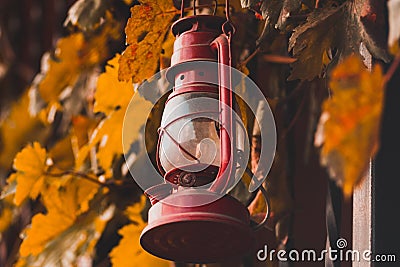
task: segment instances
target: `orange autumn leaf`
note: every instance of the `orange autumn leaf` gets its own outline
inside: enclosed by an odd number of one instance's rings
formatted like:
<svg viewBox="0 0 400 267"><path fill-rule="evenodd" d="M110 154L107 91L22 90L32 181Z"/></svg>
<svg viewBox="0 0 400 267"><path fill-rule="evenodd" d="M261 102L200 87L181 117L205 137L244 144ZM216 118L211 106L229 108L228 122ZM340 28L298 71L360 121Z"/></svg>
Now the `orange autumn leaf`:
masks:
<svg viewBox="0 0 400 267"><path fill-rule="evenodd" d="M136 5L131 8L131 16L128 21L125 29L126 37L126 42L129 46L126 48L119 61L120 65L119 72L119 80L129 81L132 77L132 81L136 83L141 82L145 79L150 78L157 70L159 60L163 42L166 35L170 28L173 19L176 14L176 10L173 5L173 1L165 0L158 1L154 0L142 0L139 5Z"/></svg>
<svg viewBox="0 0 400 267"><path fill-rule="evenodd" d="M333 70L330 81L330 87L332 91L332 97L328 98L323 104L323 110L315 137L315 146L321 146L320 157L321 163L327 167L330 175L337 183L343 187L344 195L349 196L352 192L355 185L359 184L367 170L370 160L376 153L378 146L378 139L384 94L384 85L382 71L380 66L376 65L371 72L368 71L359 57L353 56L348 58L340 64Z"/></svg>
<svg viewBox="0 0 400 267"><path fill-rule="evenodd" d="M141 212L145 203L145 197L142 195L141 201L131 206L126 210L126 214L133 223L127 225L120 229L118 232L122 237L119 244L110 252L109 256L110 256L113 267L134 267L138 266L147 267L169 267L169 261L156 257L150 254L143 249L140 244L140 235L143 229L146 225L141 216ZM127 257L127 255L132 255L131 257Z"/></svg>

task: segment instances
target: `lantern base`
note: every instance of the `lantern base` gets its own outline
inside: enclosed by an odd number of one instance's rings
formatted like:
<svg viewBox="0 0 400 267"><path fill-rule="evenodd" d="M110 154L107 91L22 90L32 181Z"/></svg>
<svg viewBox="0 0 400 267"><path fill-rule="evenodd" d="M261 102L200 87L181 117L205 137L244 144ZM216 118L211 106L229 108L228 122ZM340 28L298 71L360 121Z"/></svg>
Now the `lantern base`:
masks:
<svg viewBox="0 0 400 267"><path fill-rule="evenodd" d="M150 253L158 257L179 262L200 263L205 263L225 261L229 259L240 257L250 250L254 242L254 235L250 225L249 214L247 208L231 196L227 195L212 202L204 205L192 207L186 207L170 205L175 199L179 199L179 203L189 203L197 199L207 197L210 192L206 191L200 194L191 194L179 192L167 197L168 202L157 202L149 211L149 224L143 231L141 235L140 242L143 248Z"/></svg>

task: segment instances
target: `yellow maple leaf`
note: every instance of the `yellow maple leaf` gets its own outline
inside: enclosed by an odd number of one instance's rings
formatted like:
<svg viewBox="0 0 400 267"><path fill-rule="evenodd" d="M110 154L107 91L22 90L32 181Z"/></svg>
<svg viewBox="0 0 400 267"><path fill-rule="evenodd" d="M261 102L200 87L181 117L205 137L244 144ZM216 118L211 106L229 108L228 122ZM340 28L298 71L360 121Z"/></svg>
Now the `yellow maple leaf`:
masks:
<svg viewBox="0 0 400 267"><path fill-rule="evenodd" d="M57 142L49 151L49 156L57 167L58 168L62 170L68 170L73 168L74 164L74 156L72 148L71 140L71 136L69 135L68 135Z"/></svg>
<svg viewBox="0 0 400 267"><path fill-rule="evenodd" d="M16 156L14 160L14 167L17 172L11 175L8 179L9 184L16 180L17 183L15 196L14 201L16 205L20 205L28 196L35 199L45 187L45 173L48 167L46 163L47 158L45 149L41 147L39 143L37 141L32 145L28 145L20 152Z"/></svg>
<svg viewBox="0 0 400 267"><path fill-rule="evenodd" d="M93 255L96 243L97 243L107 223L112 217L116 206L110 205L104 210L97 207L78 219L74 223L58 234L50 238L43 247L42 243L36 244L40 246L42 250L36 254L29 252L28 256L20 256L16 265L21 267L40 266L59 266L62 258L62 266L80 266L82 263L82 258L89 260L93 259ZM49 229L53 231L53 223ZM35 230L43 230L36 226Z"/></svg>
<svg viewBox="0 0 400 267"><path fill-rule="evenodd" d="M33 145L29 145L22 150L21 152L16 155L14 162L14 168L18 171L25 175L38 177L38 176L42 175L46 167L46 150L40 146L41 145L36 141Z"/></svg>
<svg viewBox="0 0 400 267"><path fill-rule="evenodd" d="M102 121L94 131L91 139L89 143L89 147L99 144L96 155L100 166L106 171L107 176L112 175L108 172L111 167L114 157L123 153L122 140L122 131L123 123L125 115L125 110L121 109L113 112L106 118Z"/></svg>
<svg viewBox="0 0 400 267"><path fill-rule="evenodd" d="M40 94L45 102L57 101L60 93L68 86L72 85L76 80L81 70L81 66L82 62L78 52L83 48L85 42L83 33L76 33L63 38L59 39L57 43L57 48L55 51L55 58L47 57L47 67L48 69L46 74L42 81L38 84Z"/></svg>
<svg viewBox="0 0 400 267"><path fill-rule="evenodd" d="M56 102L51 102L45 107L39 111L36 117L43 123L43 125L49 126L50 125L54 122L54 119L57 112L62 112L62 107L60 103L55 101Z"/></svg>
<svg viewBox="0 0 400 267"><path fill-rule="evenodd" d="M127 108L126 107L123 129L123 147L124 151L127 151L132 143L138 138L141 127L146 123L147 117L142 114L149 114L153 106L151 102L147 100L143 97L136 93L134 97L131 100Z"/></svg>
<svg viewBox="0 0 400 267"><path fill-rule="evenodd" d="M28 92L25 92L20 99L20 100L12 105L9 115L0 123L0 141L1 145L0 160L0 168L9 169L16 154L31 140L44 140L49 132L49 128L46 129L39 119L31 116L28 110L30 101Z"/></svg>
<svg viewBox="0 0 400 267"><path fill-rule="evenodd" d="M13 220L13 206L8 196L7 198L6 198L0 202L0 234L8 229L11 224Z"/></svg>
<svg viewBox="0 0 400 267"><path fill-rule="evenodd" d="M82 265L82 258L88 260L92 259L95 246L101 235L108 221L111 217L116 207L112 206L105 210L102 214L99 214L92 212L80 220L71 225L57 235L53 237L43 246L40 244L42 250L36 254L31 254L22 257L22 252L15 266L23 267L40 266L60 266L60 260L62 260L62 266L78 266ZM50 225L50 230L53 230L53 224ZM40 228L34 228L38 230Z"/></svg>
<svg viewBox="0 0 400 267"><path fill-rule="evenodd" d="M105 68L105 72L100 75L98 79L97 84L95 95L94 112L102 112L107 115L113 112L118 107L126 108L129 102L134 94L134 88L131 82L124 82L118 80L118 62L120 58L120 54L116 54L114 58L108 61Z"/></svg>
<svg viewBox="0 0 400 267"><path fill-rule="evenodd" d="M8 208L5 208L1 210L0 217L0 233L1 233L8 229L8 228L12 221L12 209Z"/></svg>
<svg viewBox="0 0 400 267"><path fill-rule="evenodd" d="M41 213L35 215L32 219L31 228L26 229L26 237L22 243L20 249L20 256L25 257L31 255L37 255L42 252L47 243L66 229L73 224L74 219L69 216L60 216L58 213L50 212L45 215Z"/></svg>
<svg viewBox="0 0 400 267"><path fill-rule="evenodd" d="M141 201L129 207L126 212L130 220L134 222L123 227L118 232L122 237L119 244L109 253L113 267L166 267L170 266L168 261L161 259L150 254L141 247L139 239L142 231L146 224L141 217L141 210L143 209L146 197L142 196ZM129 257L125 256L127 255L132 255Z"/></svg>
<svg viewBox="0 0 400 267"><path fill-rule="evenodd" d="M79 157L79 153L81 148L86 145L89 141L89 138L92 133L98 122L98 120L81 115L77 115L79 116L74 116L71 121L72 125L70 136L69 135L71 147L75 161ZM80 164L76 166L78 166L82 165L82 163L78 163Z"/></svg>
<svg viewBox="0 0 400 267"><path fill-rule="evenodd" d="M33 89L26 91L19 101L13 105L9 115L5 120L0 123L0 138L2 138L2 150L0 154L0 166L8 169L16 153L28 142L34 140L45 140L51 128L45 128L42 122L49 123L48 117L56 108L60 108L59 99L60 94L67 88L73 88L83 69L93 68L99 63L104 61L108 56L108 49L109 45L108 40L119 36L120 26L107 11L106 16L106 22L102 29L90 38L86 39L82 33L75 33L58 40L56 49L53 56L48 53L43 58L42 73L38 75L37 87L41 98L50 105L39 112L39 116L32 116L31 106L32 102L30 95Z"/></svg>
<svg viewBox="0 0 400 267"><path fill-rule="evenodd" d="M86 39L82 32L72 34L66 37L59 39L53 57L48 56L46 59L46 64L43 71L44 77L38 84L40 94L42 98L46 103L58 101L60 93L67 88L74 85L84 69L90 68L105 60L108 55L108 39L115 39L119 37L119 26L117 21L113 18L109 12L106 12L106 22L100 32Z"/></svg>
<svg viewBox="0 0 400 267"><path fill-rule="evenodd" d="M323 110L315 137L315 146L322 146L320 154L321 164L327 166L331 177L335 179L343 188L344 195L348 196L352 193L354 186L360 183L367 169L370 160L374 155L378 147L378 140L384 93L384 81L380 65L375 66L371 73L368 71L359 57L351 56L336 67L331 74L330 85L332 92L332 97L326 100L323 104Z"/></svg>
<svg viewBox="0 0 400 267"><path fill-rule="evenodd" d="M79 51L83 64L87 67L91 67L103 62L109 57L109 39L117 40L121 35L122 26L120 22L114 18L110 11L107 10L105 13L105 19L106 23L103 23L101 27L102 27L98 34L96 34L90 38L87 38L87 41L81 51Z"/></svg>
<svg viewBox="0 0 400 267"><path fill-rule="evenodd" d="M263 195L261 191L258 191L256 196L253 201L252 201L248 207L248 209L251 215L258 215L258 214L266 212L267 208L266 202Z"/></svg>
<svg viewBox="0 0 400 267"><path fill-rule="evenodd" d="M138 138L140 130L147 118L142 115L149 113L152 107L151 103L135 93L132 83L118 81L117 72L119 54L115 58L109 61L105 72L99 77L96 94L95 111L104 113L108 116L100 122L91 136L87 146L82 147L77 159L77 166L80 166L88 154L90 149L97 145L97 157L99 164L106 172L107 178L111 175L110 171L114 157L123 153L124 149L128 149L131 144ZM123 134L125 135L123 143Z"/></svg>
<svg viewBox="0 0 400 267"><path fill-rule="evenodd" d="M43 202L48 212L66 213L67 216L71 216L72 220L76 218L76 216L88 210L88 203L99 190L99 184L90 180L79 177L72 177L61 187L53 186L49 188L43 196Z"/></svg>
<svg viewBox="0 0 400 267"><path fill-rule="evenodd" d="M150 111L152 106L152 103L139 96L135 96L132 103L130 104L130 108L125 107L115 111L108 116L105 120L103 120L95 130L89 145L99 144L97 155L100 165L107 171L111 167L114 157L121 154L128 149L131 144L138 138L141 128L145 122L142 115Z"/></svg>
<svg viewBox="0 0 400 267"><path fill-rule="evenodd" d="M90 200L98 190L99 186L97 184L90 181L78 178L71 178L63 187L51 186L42 194L43 203L46 208L47 212L46 214L39 213L33 217L31 225L26 231L26 237L23 241L20 248L20 253L23 258L29 255L39 255L48 244L52 240L71 226L76 220L78 215L88 210L88 203Z"/></svg>
<svg viewBox="0 0 400 267"><path fill-rule="evenodd" d="M99 190L99 185L91 181L77 178L79 181L77 182L76 191L76 202L77 200L76 214L78 215L85 212L89 210L89 203L95 195Z"/></svg>
<svg viewBox="0 0 400 267"><path fill-rule="evenodd" d="M142 0L140 5L136 5L131 8L131 16L128 20L125 30L126 36L126 41L129 46L126 48L119 61L120 65L119 72L119 79L127 81L131 79L136 83L141 82L145 79L150 77L156 72L164 39L169 29L173 19L176 14L176 10L173 5L172 1L166 0L157 1L155 0Z"/></svg>

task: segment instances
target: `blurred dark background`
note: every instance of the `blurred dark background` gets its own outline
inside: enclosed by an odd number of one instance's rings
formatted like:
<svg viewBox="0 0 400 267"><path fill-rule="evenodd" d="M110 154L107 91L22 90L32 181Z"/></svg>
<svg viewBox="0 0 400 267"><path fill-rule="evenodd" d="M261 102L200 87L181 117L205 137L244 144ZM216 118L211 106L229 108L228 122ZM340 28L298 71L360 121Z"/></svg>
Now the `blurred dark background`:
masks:
<svg viewBox="0 0 400 267"><path fill-rule="evenodd" d="M0 114L6 109L10 103L18 97L31 82L34 76L40 69L40 60L43 53L49 50L54 46L57 39L66 33L67 30L63 27L63 22L66 18L68 9L76 0L55 1L57 0L22 0L18 1L8 0L0 0Z"/></svg>

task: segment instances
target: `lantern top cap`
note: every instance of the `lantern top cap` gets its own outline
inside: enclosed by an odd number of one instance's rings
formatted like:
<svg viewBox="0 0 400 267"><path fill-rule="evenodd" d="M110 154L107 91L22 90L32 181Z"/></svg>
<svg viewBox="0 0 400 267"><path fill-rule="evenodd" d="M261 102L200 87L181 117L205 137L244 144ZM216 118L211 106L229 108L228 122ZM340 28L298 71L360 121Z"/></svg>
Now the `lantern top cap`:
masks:
<svg viewBox="0 0 400 267"><path fill-rule="evenodd" d="M190 16L182 18L178 20L172 25L171 30L174 36L178 36L185 32L192 32L196 31L213 32L220 34L222 33L222 25L226 22L226 18L221 17L212 15L197 15L195 16Z"/></svg>

